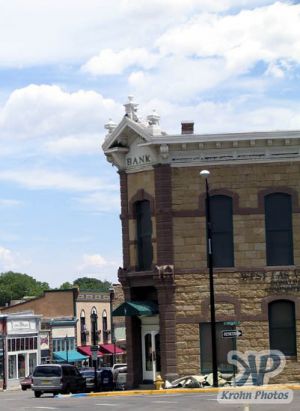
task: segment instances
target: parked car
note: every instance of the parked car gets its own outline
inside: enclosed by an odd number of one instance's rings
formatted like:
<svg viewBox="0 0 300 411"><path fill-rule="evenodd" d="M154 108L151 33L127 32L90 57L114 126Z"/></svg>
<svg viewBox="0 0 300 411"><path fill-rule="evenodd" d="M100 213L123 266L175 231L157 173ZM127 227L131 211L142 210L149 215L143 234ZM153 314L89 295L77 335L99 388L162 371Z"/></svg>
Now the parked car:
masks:
<svg viewBox="0 0 300 411"><path fill-rule="evenodd" d="M29 375L20 381L21 389L24 391L31 388L32 384L32 376L31 374Z"/></svg>
<svg viewBox="0 0 300 411"><path fill-rule="evenodd" d="M113 390L114 388L114 382L112 369L109 367L101 367L103 368L99 369L99 390L101 391L105 391Z"/></svg>
<svg viewBox="0 0 300 411"><path fill-rule="evenodd" d="M114 382L116 379L116 377L118 369L122 368L123 370L123 368L128 366L127 365L126 363L115 363L112 367L112 371L114 378Z"/></svg>
<svg viewBox="0 0 300 411"><path fill-rule="evenodd" d="M94 368L83 368L79 370L80 374L85 378L86 384L86 391L91 391L95 390L95 371ZM100 374L98 370L97 371L97 386L96 388L98 388L100 384Z"/></svg>
<svg viewBox="0 0 300 411"><path fill-rule="evenodd" d="M38 366L34 369L32 381L32 388L34 392L35 397L39 398L43 393L51 393L56 394L60 393L81 392L85 391L86 387L86 381L75 366L68 364L44 364Z"/></svg>
<svg viewBox="0 0 300 411"><path fill-rule="evenodd" d="M125 390L127 385L127 366L126 366L118 368L115 372L115 377L114 375L115 380L114 381L116 390Z"/></svg>

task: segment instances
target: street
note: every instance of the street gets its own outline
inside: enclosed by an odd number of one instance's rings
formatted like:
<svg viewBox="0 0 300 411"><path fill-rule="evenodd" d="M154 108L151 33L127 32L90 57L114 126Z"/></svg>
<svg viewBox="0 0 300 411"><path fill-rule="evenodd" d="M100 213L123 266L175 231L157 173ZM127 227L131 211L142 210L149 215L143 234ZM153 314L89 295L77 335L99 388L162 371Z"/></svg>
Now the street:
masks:
<svg viewBox="0 0 300 411"><path fill-rule="evenodd" d="M17 391L0 392L0 411L51 410L78 410L82 411L105 410L140 411L152 411L156 410L165 411L174 410L209 411L213 411L217 409L232 410L244 410L244 405L219 405L216 399L216 394L208 393L186 394L159 394L155 395L100 397L83 397L79 398L69 397L58 398L51 395L44 395L38 399L34 398L32 391L29 390L25 392ZM299 410L300 404L300 391L294 391L294 399L291 404L279 405L251 405L248 411L270 411L276 410L280 411L284 405L285 411L294 411Z"/></svg>

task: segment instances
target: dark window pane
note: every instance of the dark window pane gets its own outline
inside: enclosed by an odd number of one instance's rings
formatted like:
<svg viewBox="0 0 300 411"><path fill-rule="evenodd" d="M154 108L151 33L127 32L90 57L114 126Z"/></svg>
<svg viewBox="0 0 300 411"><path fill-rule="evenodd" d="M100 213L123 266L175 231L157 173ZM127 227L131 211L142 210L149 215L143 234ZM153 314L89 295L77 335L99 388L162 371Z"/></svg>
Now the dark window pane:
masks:
<svg viewBox="0 0 300 411"><path fill-rule="evenodd" d="M296 356L296 340L295 317L295 307L292 301L276 301L269 304L269 326L270 348L275 349L282 351L285 355Z"/></svg>
<svg viewBox="0 0 300 411"><path fill-rule="evenodd" d="M213 262L214 267L230 267L234 266L234 256L233 233L232 201L231 197L220 195L210 197L211 224L212 230L212 240Z"/></svg>
<svg viewBox="0 0 300 411"><path fill-rule="evenodd" d="M233 372L233 366L227 362L227 356L228 352L236 348L236 343L234 338L222 338L222 330L234 330L236 327L226 325L226 326L222 323L217 323L216 326L217 356L218 371L225 372ZM201 363L201 373L212 373L212 357L211 334L211 327L210 323L204 323L200 325L200 341Z"/></svg>
<svg viewBox="0 0 300 411"><path fill-rule="evenodd" d="M274 265L289 265L293 264L293 244L292 221L292 204L290 195L282 193L276 193L265 196L265 218L267 265L271 266Z"/></svg>
<svg viewBox="0 0 300 411"><path fill-rule="evenodd" d="M145 200L136 203L136 213L137 235L137 265L138 270L146 270L151 269L153 256L152 243L152 226L150 205L149 201Z"/></svg>

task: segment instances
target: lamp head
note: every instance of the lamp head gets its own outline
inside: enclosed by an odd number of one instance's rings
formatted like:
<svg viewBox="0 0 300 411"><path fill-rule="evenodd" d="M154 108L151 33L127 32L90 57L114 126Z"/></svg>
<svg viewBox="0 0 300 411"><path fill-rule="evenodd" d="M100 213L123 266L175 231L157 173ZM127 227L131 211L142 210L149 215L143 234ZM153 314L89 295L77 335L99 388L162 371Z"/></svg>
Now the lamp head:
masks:
<svg viewBox="0 0 300 411"><path fill-rule="evenodd" d="M208 170L201 170L199 174L201 177L207 179L209 177L210 173L210 171Z"/></svg>

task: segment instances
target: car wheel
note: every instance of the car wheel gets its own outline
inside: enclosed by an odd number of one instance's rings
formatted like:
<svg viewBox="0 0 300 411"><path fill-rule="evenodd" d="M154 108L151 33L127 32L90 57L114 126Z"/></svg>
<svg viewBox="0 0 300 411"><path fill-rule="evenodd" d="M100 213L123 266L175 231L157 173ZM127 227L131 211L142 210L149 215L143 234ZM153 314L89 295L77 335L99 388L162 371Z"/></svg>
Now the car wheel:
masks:
<svg viewBox="0 0 300 411"><path fill-rule="evenodd" d="M39 391L34 391L34 394L35 398L40 398L40 397L42 393Z"/></svg>
<svg viewBox="0 0 300 411"><path fill-rule="evenodd" d="M66 386L63 392L65 394L70 394L70 389L69 385L66 385Z"/></svg>

